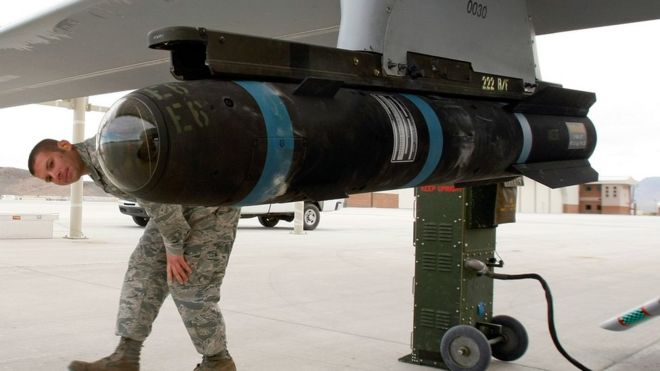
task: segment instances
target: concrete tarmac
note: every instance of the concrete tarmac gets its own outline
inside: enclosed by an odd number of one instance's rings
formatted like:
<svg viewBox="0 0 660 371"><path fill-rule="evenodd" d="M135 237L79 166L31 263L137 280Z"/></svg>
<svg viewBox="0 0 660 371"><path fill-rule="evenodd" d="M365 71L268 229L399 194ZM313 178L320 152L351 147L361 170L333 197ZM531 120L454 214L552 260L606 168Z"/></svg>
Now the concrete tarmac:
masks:
<svg viewBox="0 0 660 371"><path fill-rule="evenodd" d="M339 212L323 213L318 229L299 236L292 233L292 224L284 222L272 229L261 228L256 219L242 219L222 291L221 307L227 324L229 347L239 370L362 371L401 370L423 370L431 368L398 362L398 358L410 353L410 339L413 323L412 279L414 270L413 211L404 209L370 209L348 208ZM1 201L0 213L58 212L60 217L55 226L55 239L0 239L0 371L65 370L71 359L94 360L112 352L118 340L114 333L114 323L122 281L128 258L143 230L119 212L115 202L84 202L83 231L88 239L72 240L61 238L68 233L69 203L60 201ZM518 222L498 227L497 251L506 264L498 273L539 273L549 282L555 301L555 318L559 339L569 354L592 370L660 370L660 321L651 320L625 332L612 332L601 329L598 323L659 295L660 269L660 217L589 215L554 215L518 214ZM488 370L575 370L554 347L547 329L545 293L536 281L495 281L494 313L514 316L528 329L529 347L524 357L509 363L493 359ZM141 371L191 371L201 358L195 351L171 299L167 299L144 347Z"/></svg>

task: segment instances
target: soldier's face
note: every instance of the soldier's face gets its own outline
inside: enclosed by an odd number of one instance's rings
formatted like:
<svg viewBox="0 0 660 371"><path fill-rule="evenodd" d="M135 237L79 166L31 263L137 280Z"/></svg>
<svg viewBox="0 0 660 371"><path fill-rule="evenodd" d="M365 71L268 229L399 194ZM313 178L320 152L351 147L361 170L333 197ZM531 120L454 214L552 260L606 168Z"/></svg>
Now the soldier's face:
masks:
<svg viewBox="0 0 660 371"><path fill-rule="evenodd" d="M83 174L84 165L76 151L70 143L66 141L61 141L57 144L61 151L42 151L35 156L34 167L34 172L36 177L47 182L51 182L58 185L68 185L78 181Z"/></svg>

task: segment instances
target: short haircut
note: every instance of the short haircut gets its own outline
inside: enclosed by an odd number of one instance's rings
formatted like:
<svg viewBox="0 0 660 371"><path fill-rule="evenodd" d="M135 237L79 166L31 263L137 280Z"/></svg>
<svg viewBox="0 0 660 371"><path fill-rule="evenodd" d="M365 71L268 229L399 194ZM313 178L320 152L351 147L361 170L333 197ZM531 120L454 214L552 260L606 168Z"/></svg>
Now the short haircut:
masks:
<svg viewBox="0 0 660 371"><path fill-rule="evenodd" d="M42 152L46 151L53 152L62 152L63 150L58 147L58 141L53 139L43 139L35 145L30 154L28 160L28 168L31 174L35 177L34 166L35 161L37 155Z"/></svg>

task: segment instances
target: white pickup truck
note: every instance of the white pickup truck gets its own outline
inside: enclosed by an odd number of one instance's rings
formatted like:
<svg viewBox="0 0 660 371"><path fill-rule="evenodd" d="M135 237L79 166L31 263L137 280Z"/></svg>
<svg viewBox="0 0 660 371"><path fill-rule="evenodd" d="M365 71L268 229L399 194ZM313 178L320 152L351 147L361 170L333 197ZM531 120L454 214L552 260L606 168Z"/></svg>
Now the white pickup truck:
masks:
<svg viewBox="0 0 660 371"><path fill-rule="evenodd" d="M278 224L280 220L290 222L294 220L294 202L289 203L279 203L249 206L245 206L241 208L241 218L246 218L257 217L260 223L265 227L271 228ZM319 224L321 215L321 211L337 211L343 208L344 204L344 199L333 199L335 200L315 201L306 201L304 205L303 220L303 225L305 230L314 230ZM131 216L136 224L144 227L148 223L149 218L144 209L134 202L125 200L119 200L119 209L121 213Z"/></svg>

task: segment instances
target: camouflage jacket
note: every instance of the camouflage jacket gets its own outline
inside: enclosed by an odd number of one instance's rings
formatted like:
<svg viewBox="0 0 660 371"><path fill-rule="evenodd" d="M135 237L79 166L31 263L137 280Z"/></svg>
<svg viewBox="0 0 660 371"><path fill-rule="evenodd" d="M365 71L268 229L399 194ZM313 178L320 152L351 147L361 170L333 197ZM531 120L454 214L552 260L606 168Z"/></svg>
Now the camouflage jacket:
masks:
<svg viewBox="0 0 660 371"><path fill-rule="evenodd" d="M96 148L96 136L74 145L86 167L89 176L93 179L94 183L101 187L105 192L122 199L135 200L143 207L162 236L168 255L182 255L184 251L184 243L191 230L190 220L197 220L207 217L232 211L232 208L224 207L206 207L156 203L136 198L122 191L110 182L103 173L98 158Z"/></svg>

